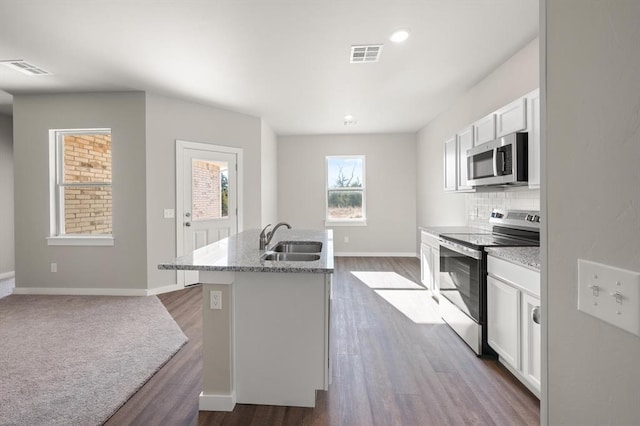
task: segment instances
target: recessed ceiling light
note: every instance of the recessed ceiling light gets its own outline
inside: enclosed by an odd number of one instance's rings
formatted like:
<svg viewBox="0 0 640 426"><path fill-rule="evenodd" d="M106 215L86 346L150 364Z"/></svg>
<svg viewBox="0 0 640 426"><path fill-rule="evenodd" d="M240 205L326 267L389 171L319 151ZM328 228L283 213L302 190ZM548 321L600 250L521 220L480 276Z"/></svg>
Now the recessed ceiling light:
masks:
<svg viewBox="0 0 640 426"><path fill-rule="evenodd" d="M409 32L406 30L397 30L390 36L390 40L393 42L397 43L401 43L405 41L409 38Z"/></svg>

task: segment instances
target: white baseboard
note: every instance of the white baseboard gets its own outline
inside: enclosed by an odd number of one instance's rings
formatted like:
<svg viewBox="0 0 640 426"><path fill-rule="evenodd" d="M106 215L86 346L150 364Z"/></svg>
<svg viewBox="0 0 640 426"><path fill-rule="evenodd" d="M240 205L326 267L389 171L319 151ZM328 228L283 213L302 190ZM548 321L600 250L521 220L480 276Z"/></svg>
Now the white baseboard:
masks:
<svg viewBox="0 0 640 426"><path fill-rule="evenodd" d="M15 276L15 271L8 271L10 272L0 273L0 281L2 280L14 278Z"/></svg>
<svg viewBox="0 0 640 426"><path fill-rule="evenodd" d="M229 395L206 395L202 391L199 397L199 411L219 411L232 412L236 404L236 396L234 392Z"/></svg>
<svg viewBox="0 0 640 426"><path fill-rule="evenodd" d="M340 257L418 257L415 252L335 252L333 256Z"/></svg>
<svg viewBox="0 0 640 426"><path fill-rule="evenodd" d="M146 291L146 295L150 296L153 295L157 295L171 292L173 291L182 290L184 287L178 284L171 284L173 285L168 285L160 287L148 289Z"/></svg>
<svg viewBox="0 0 640 426"><path fill-rule="evenodd" d="M20 287L15 287L13 294L26 295L72 295L95 296L147 296L148 289L119 289L97 288L66 288Z"/></svg>

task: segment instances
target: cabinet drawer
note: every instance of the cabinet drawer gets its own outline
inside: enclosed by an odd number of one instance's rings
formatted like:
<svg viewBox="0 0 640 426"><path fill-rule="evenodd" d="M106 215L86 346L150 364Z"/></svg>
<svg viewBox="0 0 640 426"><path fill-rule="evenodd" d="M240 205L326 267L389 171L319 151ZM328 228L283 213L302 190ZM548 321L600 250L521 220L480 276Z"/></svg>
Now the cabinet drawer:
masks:
<svg viewBox="0 0 640 426"><path fill-rule="evenodd" d="M535 296L540 297L540 274L537 272L520 265L489 255L487 258L487 270L489 275L509 283L515 287Z"/></svg>

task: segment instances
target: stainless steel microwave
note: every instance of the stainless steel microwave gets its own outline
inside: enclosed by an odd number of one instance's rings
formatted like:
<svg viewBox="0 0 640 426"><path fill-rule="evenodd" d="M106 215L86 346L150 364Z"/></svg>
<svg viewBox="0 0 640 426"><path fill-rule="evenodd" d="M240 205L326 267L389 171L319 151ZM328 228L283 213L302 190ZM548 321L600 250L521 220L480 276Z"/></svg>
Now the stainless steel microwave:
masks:
<svg viewBox="0 0 640 426"><path fill-rule="evenodd" d="M495 140L467 150L468 183L473 186L498 185L526 185L528 180L528 133L511 133Z"/></svg>

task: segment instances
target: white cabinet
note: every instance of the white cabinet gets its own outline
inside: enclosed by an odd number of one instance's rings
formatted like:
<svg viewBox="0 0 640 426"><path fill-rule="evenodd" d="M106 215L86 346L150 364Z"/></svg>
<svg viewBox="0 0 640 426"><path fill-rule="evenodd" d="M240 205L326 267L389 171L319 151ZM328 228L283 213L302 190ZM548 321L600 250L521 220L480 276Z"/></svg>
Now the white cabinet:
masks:
<svg viewBox="0 0 640 426"><path fill-rule="evenodd" d="M528 143L528 183L530 188L540 188L540 110L540 94L538 88L525 96L527 105L527 121Z"/></svg>
<svg viewBox="0 0 640 426"><path fill-rule="evenodd" d="M477 121L473 125L474 132L473 133L473 145L476 146L493 140L496 138L495 123L495 114L492 113Z"/></svg>
<svg viewBox="0 0 640 426"><path fill-rule="evenodd" d="M456 137L454 137L444 142L444 191L457 191L457 144Z"/></svg>
<svg viewBox="0 0 640 426"><path fill-rule="evenodd" d="M520 317L519 291L515 288L490 276L487 279L487 321L488 327L487 332L489 345L497 352L501 360L508 363L514 368L519 369L520 353L519 329Z"/></svg>
<svg viewBox="0 0 640 426"><path fill-rule="evenodd" d="M464 191L473 190L473 188L468 182L467 151L473 147L473 126L470 126L457 133L457 159L458 163L457 170L457 191Z"/></svg>
<svg viewBox="0 0 640 426"><path fill-rule="evenodd" d="M500 362L504 365L524 384L536 395L540 397L541 357L540 298L540 274L523 266L489 255L487 259L487 339L490 346L498 353Z"/></svg>
<svg viewBox="0 0 640 426"><path fill-rule="evenodd" d="M422 230L421 237L421 280L427 289L431 290L433 296L437 298L439 295L439 258L440 254L439 245L439 241L437 237Z"/></svg>
<svg viewBox="0 0 640 426"><path fill-rule="evenodd" d="M523 351L522 356L522 373L527 381L531 383L535 389L540 389L541 383L541 336L540 313L540 300L528 294L522 293L522 347Z"/></svg>
<svg viewBox="0 0 640 426"><path fill-rule="evenodd" d="M513 132L520 131L524 131L527 127L526 118L526 100L524 97L516 100L496 111L496 137L500 137Z"/></svg>

